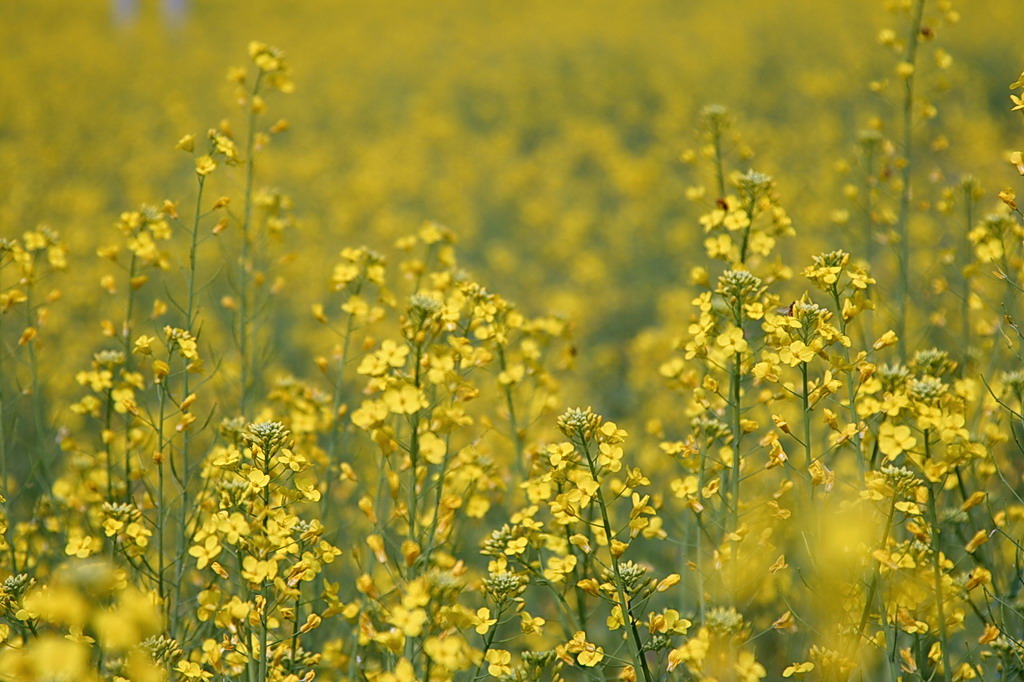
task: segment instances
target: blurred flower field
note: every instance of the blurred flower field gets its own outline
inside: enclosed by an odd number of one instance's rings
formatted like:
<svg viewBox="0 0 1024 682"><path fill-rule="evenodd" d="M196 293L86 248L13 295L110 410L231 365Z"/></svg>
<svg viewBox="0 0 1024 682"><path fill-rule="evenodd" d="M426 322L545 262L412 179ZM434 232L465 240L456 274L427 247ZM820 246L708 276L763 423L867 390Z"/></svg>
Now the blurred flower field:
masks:
<svg viewBox="0 0 1024 682"><path fill-rule="evenodd" d="M52 681L565 680L1024 680L1024 216L1015 197L1024 177L1024 59L1015 30L1024 12L1011 0L626 2L233 2L12 0L3 6L0 135L0 680Z"/></svg>

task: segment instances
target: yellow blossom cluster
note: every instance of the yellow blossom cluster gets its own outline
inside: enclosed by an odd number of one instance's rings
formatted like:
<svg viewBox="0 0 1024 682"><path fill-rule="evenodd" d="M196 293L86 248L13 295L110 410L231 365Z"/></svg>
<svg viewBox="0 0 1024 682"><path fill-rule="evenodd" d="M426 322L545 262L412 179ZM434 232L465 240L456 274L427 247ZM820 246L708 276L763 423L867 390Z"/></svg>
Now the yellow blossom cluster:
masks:
<svg viewBox="0 0 1024 682"><path fill-rule="evenodd" d="M583 10L554 2L499 6L436 2L428 22L414 2L352 5L306 0L286 6L252 5L264 20L208 3L122 3L82 10L81 25L105 37L105 53L60 61L82 84L37 90L52 54L0 24L18 62L4 89L0 194L0 472L0 680L403 682L574 680L757 682L762 679L1003 681L1024 675L1024 598L1019 588L1024 526L1024 335L1019 324L1024 277L1024 216L1015 200L1024 159L1006 121L1024 109L1024 74L997 105L976 94L978 75L1011 52L999 32L959 26L962 15L1010 27L999 0L889 0L882 30L859 3L797 1L778 17L748 1L734 13L696 3L636 9L605 0ZM171 83L204 83L212 58L243 29L246 64L228 69L229 114ZM16 27L47 19L58 38L89 48L44 5L11 9ZM796 12L845 26L825 40L791 21ZM247 39L269 16L290 50ZM62 111L50 135L33 134L32 118ZM703 91L679 83L702 83L729 107L696 101ZM104 114L79 115L81 86ZM841 68L812 56L826 47L847 58ZM683 36L700 43L705 60L686 57ZM129 70L116 57L125 49L146 68ZM211 51L200 61L186 44L196 40ZM802 98L828 104L812 118ZM772 55L754 69L746 53Z"/></svg>

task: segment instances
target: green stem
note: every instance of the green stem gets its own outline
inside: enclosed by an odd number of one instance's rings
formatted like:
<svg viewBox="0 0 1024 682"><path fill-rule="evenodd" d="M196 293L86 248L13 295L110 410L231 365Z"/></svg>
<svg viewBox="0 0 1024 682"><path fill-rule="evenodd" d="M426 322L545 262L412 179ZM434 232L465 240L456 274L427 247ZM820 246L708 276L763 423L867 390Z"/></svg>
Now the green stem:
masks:
<svg viewBox="0 0 1024 682"><path fill-rule="evenodd" d="M269 613L271 609L269 595L270 587L265 576L260 587L260 593L263 603L260 618L260 628L259 639L260 643L259 662L259 682L266 682L268 678L269 665L268 650L268 625ZM260 515L262 519L264 536L268 531L268 516L271 508L270 499L270 487L269 483L262 488L262 499L263 505ZM273 450L270 442L264 441L262 445L262 471L264 475L271 476L271 461Z"/></svg>
<svg viewBox="0 0 1024 682"><path fill-rule="evenodd" d="M419 439L420 409L411 415L410 453L410 465L411 475L408 492L408 507L409 539L417 543L417 509L418 497L417 492L419 457ZM421 364L423 348L422 342L416 340L414 350L415 365L414 370L414 384L417 389L421 389Z"/></svg>
<svg viewBox="0 0 1024 682"><path fill-rule="evenodd" d="M901 170L902 182L897 223L897 230L900 242L899 285L899 308L897 320L897 334L901 360L905 363L907 356L907 317L910 306L910 266L909 219L912 193L911 189L913 148L912 139L914 88L915 75L913 71L904 79L904 97L902 105L902 148L904 164ZM916 0L913 11L904 62L916 68L917 51L925 0Z"/></svg>
<svg viewBox="0 0 1024 682"><path fill-rule="evenodd" d="M246 675L250 682L257 682L258 665L257 660L252 651L252 640L250 627L247 623L243 622L241 630L239 634L240 638L244 638L246 649ZM243 566L243 562L242 553L240 545L236 545L234 554L236 559L239 581L242 588L244 601L247 603L251 600L251 592L246 579L242 576Z"/></svg>
<svg viewBox="0 0 1024 682"><path fill-rule="evenodd" d="M190 455L192 435L191 428L186 428L182 434L181 457L182 466L179 487L180 499L176 556L177 568L174 593L175 599L171 613L171 633L177 633L178 621L178 606L181 602L182 575L185 562L184 558L189 544L188 531L188 515L191 508L189 489L191 477L191 459ZM197 189L193 217L189 253L189 263L185 317L185 330L196 337L196 295L197 257L200 223L202 215L202 202L205 184L205 175L197 174ZM190 384L191 374L186 368L182 383L182 401L190 395ZM164 471L161 467L161 477ZM163 486L161 482L161 494Z"/></svg>
<svg viewBox="0 0 1024 682"><path fill-rule="evenodd" d="M329 521L329 511L335 507L332 498L332 483L336 479L339 468L338 454L342 441L343 431L339 414L341 408L344 386L345 370L347 366L350 342L355 325L355 316L349 312L345 332L342 342L342 349L338 364L337 374L334 384L334 392L332 404L332 417L330 439L327 453L328 459L328 466L325 484L325 489L321 502L321 519L326 525ZM359 293L358 287L354 293Z"/></svg>
<svg viewBox="0 0 1024 682"><path fill-rule="evenodd" d="M629 639L634 659L641 671L645 682L653 682L653 677L643 654L643 646L636 627L625 591L624 582L621 575L618 558L612 550L612 544L616 535L613 531L602 489L599 483L596 493L603 526L608 543L609 560L612 567L619 607L624 621L629 627L631 638ZM592 477L595 482L599 482L597 467L591 454L587 439L581 429L579 433L580 442Z"/></svg>
<svg viewBox="0 0 1024 682"><path fill-rule="evenodd" d="M241 359L241 412L247 414L251 397L251 368L249 328L250 323L249 288L250 272L252 268L251 255L253 200L255 169L255 140L257 112L251 101L258 95L262 79L262 70L257 74L249 102L248 125L245 152L245 180L243 221L241 226L242 236L242 249L240 270L239 335L239 347Z"/></svg>
<svg viewBox="0 0 1024 682"><path fill-rule="evenodd" d="M974 199L973 194L974 186L973 182L964 182L964 194L966 229L964 233L964 238L960 248L959 273L962 286L961 297L961 343L965 353L965 363L967 359L966 354L970 348L971 326L970 302L971 290L970 278L968 274L968 265L972 247L969 236L974 220Z"/></svg>
<svg viewBox="0 0 1024 682"><path fill-rule="evenodd" d="M523 439L520 433L512 393L511 384L506 384L503 388L509 419L509 425L512 435L514 447L515 464L514 464L517 477L520 482L525 482L528 474L524 461L523 446ZM507 364L503 345L499 343L496 348L499 361L500 372L507 372Z"/></svg>
<svg viewBox="0 0 1024 682"><path fill-rule="evenodd" d="M579 587L579 580L576 579L578 566L573 568L572 575L576 598L576 613L577 619L581 626L586 623L586 592ZM570 550L573 546L570 541L570 532L568 526L563 526L566 543Z"/></svg>
<svg viewBox="0 0 1024 682"><path fill-rule="evenodd" d="M813 462L811 438L811 409L809 403L809 390L808 367L807 363L800 363L801 370L802 388L801 395L802 413L803 417L802 422L802 429L804 456L803 468L805 473L809 476L809 485L810 499L813 506L814 500L814 489L813 478L810 473L810 468Z"/></svg>
<svg viewBox="0 0 1024 682"><path fill-rule="evenodd" d="M163 460L165 452L164 427L166 392L166 385L162 384L158 386L158 395L157 450L159 454L158 469L158 482L156 516L156 529L158 549L157 577L158 587L158 594L165 614L169 613L169 604L166 600L164 580L165 560L165 540L164 536L165 504L165 469ZM171 633L175 632L175 624L172 618Z"/></svg>
<svg viewBox="0 0 1024 682"><path fill-rule="evenodd" d="M746 260L750 237L752 230L755 213L757 197L754 193L754 190L751 190L751 195L748 199L747 204L744 208L748 218L748 223L744 230L740 251L739 263L744 264Z"/></svg>
<svg viewBox="0 0 1024 682"><path fill-rule="evenodd" d="M874 173L875 153L876 145L865 145L865 162L866 166L864 182L865 200L864 206L865 216L863 234L864 257L868 264L874 263L875 240L874 229L875 225L874 216L874 187L876 183L876 178Z"/></svg>
<svg viewBox="0 0 1024 682"><path fill-rule="evenodd" d="M107 495L110 500L115 500L114 487L113 453L111 449L111 439L103 437L103 441L106 462L107 478ZM104 413L104 432L109 433L111 425L113 410L112 390L108 388L105 392Z"/></svg>
<svg viewBox="0 0 1024 682"><path fill-rule="evenodd" d="M704 569L703 538L705 530L701 511L694 514L697 522L696 533L696 562L697 568L695 578L698 598L699 615L703 623L706 610L704 582ZM708 445L700 448L699 460L697 493L698 499L702 499L705 480ZM680 569L680 575L686 575L687 571L686 560L684 556L683 565Z"/></svg>
<svg viewBox="0 0 1024 682"><path fill-rule="evenodd" d="M38 457L33 458L34 463L38 462L41 473L41 482L44 490L49 491L53 480L50 468L49 448L46 444L45 411L42 394L42 388L39 378L39 367L34 338L27 343L29 359L32 401L36 442ZM26 327L36 327L32 316L34 309L34 281L30 280L26 288L26 299L25 303L26 319ZM33 254L33 276L36 271L36 259ZM33 472L37 468L33 464Z"/></svg>
<svg viewBox="0 0 1024 682"><path fill-rule="evenodd" d="M722 150L722 131L716 123L716 127L712 134L714 153L714 158L716 178L718 193L718 198L724 199L726 195L724 169L724 160Z"/></svg>
<svg viewBox="0 0 1024 682"><path fill-rule="evenodd" d="M935 598L942 658L944 682L951 682L952 676L949 655L949 643L944 608L944 601L942 583L942 570L940 560L940 530L937 511L938 503L938 495L941 490L941 485L929 483L929 502L928 507L931 541L932 558ZM931 461L930 442L930 429L924 429L925 462Z"/></svg>
<svg viewBox="0 0 1024 682"><path fill-rule="evenodd" d="M534 576L535 580L539 583L545 586L558 601L566 620L559 622L567 638L571 638L573 632L583 629L585 621L578 620L578 614L573 613L571 606L563 593L557 590L553 584L545 578L539 568L536 566L524 561L519 564L526 572Z"/></svg>
<svg viewBox="0 0 1024 682"><path fill-rule="evenodd" d="M484 666L486 662L486 656L492 645L504 611L504 605L500 605L495 616L495 622L494 626L490 628L485 639L483 651L481 653L481 662L474 673L473 678L474 682L481 679Z"/></svg>
<svg viewBox="0 0 1024 682"><path fill-rule="evenodd" d="M853 370L850 366L850 358L849 349L843 345L842 351L844 363L847 368L844 373L846 378L848 409L850 423L857 424L858 420L855 403L856 395L855 383ZM863 437L859 432L850 439L854 446L858 470L859 480L863 484L866 471L866 465L862 448ZM847 337L847 322L842 313L842 304L839 291L834 283L831 288L831 292L835 308L836 317L839 321L841 334Z"/></svg>
<svg viewBox="0 0 1024 682"><path fill-rule="evenodd" d="M743 434L741 420L742 416L741 365L741 353L734 353L730 376L730 401L733 441L733 451L731 467L731 511L732 515L731 524L727 529L735 530L739 527L740 513L739 505L740 493L741 445Z"/></svg>
<svg viewBox="0 0 1024 682"><path fill-rule="evenodd" d="M872 604L877 591L880 575L879 567L876 561L868 592L855 635L850 644L852 653L862 637L866 626ZM880 550L884 550L887 544L896 508L897 496L897 491L894 490L892 499L887 516L881 541L878 546Z"/></svg>
<svg viewBox="0 0 1024 682"><path fill-rule="evenodd" d="M11 561L11 571L16 574L18 570L17 554L11 541L10 530L14 525L11 514L12 506L10 496L10 485L8 463L6 419L4 409L5 401L3 376L5 376L3 364L5 349L2 343L3 337L2 331L3 313L0 313L0 487L0 494L2 494L7 515L7 530L4 535L6 539Z"/></svg>
<svg viewBox="0 0 1024 682"><path fill-rule="evenodd" d="M296 660L297 656L300 626L301 596L301 582L297 587L297 592L294 604L294 617L292 638L291 645L291 657L293 664Z"/></svg>

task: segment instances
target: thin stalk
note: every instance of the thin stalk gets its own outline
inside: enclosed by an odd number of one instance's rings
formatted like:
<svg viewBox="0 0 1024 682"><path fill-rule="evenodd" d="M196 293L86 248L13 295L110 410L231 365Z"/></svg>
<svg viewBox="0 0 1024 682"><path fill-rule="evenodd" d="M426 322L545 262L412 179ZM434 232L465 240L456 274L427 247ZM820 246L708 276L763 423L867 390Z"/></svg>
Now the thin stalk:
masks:
<svg viewBox="0 0 1024 682"><path fill-rule="evenodd" d="M255 171L255 140L257 112L251 101L258 95L262 79L262 71L258 71L249 101L248 124L245 152L245 178L243 222L241 226L242 238L242 249L240 269L239 336L239 347L241 359L241 410L244 415L248 412L251 397L250 384L251 379L249 326L250 322L249 289L250 284L253 199Z"/></svg>
<svg viewBox="0 0 1024 682"><path fill-rule="evenodd" d="M567 639L571 638L572 633L584 628L583 621L577 621L577 614L573 613L571 606L563 593L559 592L551 582L544 578L543 574L536 566L524 561L519 564L526 572L534 576L538 583L543 584L552 594L558 601L563 614L565 615L566 621L560 621L560 624Z"/></svg>
<svg viewBox="0 0 1024 682"><path fill-rule="evenodd" d="M572 581L575 590L576 598L576 614L578 622L582 625L586 622L586 592L580 587L578 579ZM566 543L572 553L573 546L570 541L570 532L568 526L563 526ZM572 577L576 579L577 567L572 568Z"/></svg>
<svg viewBox="0 0 1024 682"><path fill-rule="evenodd" d="M433 507L432 519L423 551L422 560L423 565L429 566L431 557L437 546L436 542L445 482L450 462L453 455L451 448L451 439L449 434L445 441L445 454L437 472L437 482ZM455 398L453 394L449 405L454 405Z"/></svg>
<svg viewBox="0 0 1024 682"><path fill-rule="evenodd" d="M121 338L126 368L130 366L132 358L132 344L131 335L134 327L133 320L136 296L133 281L138 273L138 257L133 253L129 265L126 309L121 331ZM126 413L124 423L123 443L124 449L123 471L125 488L123 501L128 504L131 500L131 452L130 429L131 415ZM109 400L108 409L108 416L113 403ZM111 428L108 421L107 429ZM108 458L110 451L108 446ZM108 395L112 395L108 390Z"/></svg>
<svg viewBox="0 0 1024 682"><path fill-rule="evenodd" d="M612 567L619 607L624 621L628 626L630 631L628 640L632 649L631 653L636 663L638 663L645 682L653 682L653 677L643 654L643 646L635 624L626 594L617 556L612 551L611 545L616 535L612 529L606 503L601 486L598 484L596 494L601 516L601 520L608 542L609 561ZM599 482L598 472L586 438L581 430L579 434L580 442L593 480Z"/></svg>
<svg viewBox="0 0 1024 682"><path fill-rule="evenodd" d="M811 419L810 415L811 411L809 403L809 388L808 367L807 363L800 363L802 384L801 399L803 420L802 418L802 429L804 456L804 471L809 475L810 470L813 460L811 438ZM810 496L812 504L814 500L814 492L813 481L809 481Z"/></svg>
<svg viewBox="0 0 1024 682"><path fill-rule="evenodd" d="M726 195L724 169L724 161L722 149L722 135L721 124L716 123L715 128L712 132L712 140L714 151L714 161L718 194L718 198L724 199Z"/></svg>
<svg viewBox="0 0 1024 682"><path fill-rule="evenodd" d="M165 448L164 435L164 426L166 395L166 385L161 384L158 389L158 408L157 439L159 458L157 463L158 473L157 505L156 512L156 529L158 549L157 577L159 598L166 615L170 611L169 603L166 599L164 580L165 560L165 552L164 521L166 517L165 486L165 469L163 460ZM176 633L176 618L171 617L171 632Z"/></svg>
<svg viewBox="0 0 1024 682"><path fill-rule="evenodd" d="M260 593L263 602L260 617L260 628L259 639L260 643L259 662L259 682L265 682L268 678L269 665L268 652L268 623L270 607L269 594L270 585L264 575L260 588ZM261 511L264 535L267 533L268 515L271 508L270 501L270 484L262 487L262 495L263 507ZM271 463L272 449L269 442L264 441L261 448L262 452L262 473L267 476L271 475Z"/></svg>
<svg viewBox="0 0 1024 682"><path fill-rule="evenodd" d="M877 177L874 172L875 162L876 144L869 143L864 145L865 157L864 198L863 249L863 258L869 266L875 263L876 242L875 237L875 187L877 183ZM874 338L874 310L867 310L862 312L862 335L865 345L870 344Z"/></svg>
<svg viewBox="0 0 1024 682"><path fill-rule="evenodd" d="M259 657L259 669L258 678L259 682L266 682L268 679L269 663L268 654L268 612L270 608L268 596L269 589L265 580L260 591L263 598L262 610L260 616L260 623L259 644L260 648Z"/></svg>
<svg viewBox="0 0 1024 682"><path fill-rule="evenodd" d="M876 561L868 592L856 632L850 644L852 654L863 635L869 615L871 606L874 600L878 587L880 576L879 568ZM878 546L882 550L886 549L896 508L897 496L896 491L894 491L884 527L882 538Z"/></svg>
<svg viewBox="0 0 1024 682"><path fill-rule="evenodd" d="M418 432L419 418L414 414L411 425L410 453L410 480L408 490L408 499L407 503L408 509L409 539L415 542L418 533L417 526L417 504L418 500L417 491L417 471L419 464L419 441Z"/></svg>
<svg viewBox="0 0 1024 682"><path fill-rule="evenodd" d="M696 560L697 568L695 578L698 596L699 615L703 623L706 610L704 583L703 537L705 530L701 513L695 513L697 524L696 533ZM708 445L700 448L699 458L697 496L703 496L703 490L705 481L707 453ZM684 564L680 570L680 575L686 575L686 561L684 556L683 560Z"/></svg>
<svg viewBox="0 0 1024 682"><path fill-rule="evenodd" d="M0 494L2 494L8 517L8 527L4 534L10 555L12 572L17 573L18 569L17 554L8 534L13 526L11 511L10 486L8 462L6 420L4 409L5 404L4 385L3 378L5 374L3 365L5 348L2 343L3 336L2 332L3 314L0 312L0 487Z"/></svg>
<svg viewBox="0 0 1024 682"><path fill-rule="evenodd" d="M189 543L188 532L188 514L191 508L189 489L191 477L191 459L190 455L192 435L191 429L185 429L182 436L181 453L181 479L179 485L180 500L176 557L178 568L176 572L174 608L170 610L171 616L171 632L176 634L178 621L177 605L181 603L182 572L185 564L184 557ZM202 214L202 202L205 184L205 176L197 173L197 188L191 232L185 316L185 330L195 337L196 311L197 252L199 241L199 231ZM182 401L190 395L190 372L186 369L182 382ZM162 463L160 472L163 476Z"/></svg>
<svg viewBox="0 0 1024 682"><path fill-rule="evenodd" d="M741 420L742 416L741 375L741 354L737 352L734 356L732 365L730 369L730 400L733 441L733 453L731 470L731 511L732 515L731 524L728 529L734 530L739 527L740 509L739 511L740 487L741 444L743 435Z"/></svg>
<svg viewBox="0 0 1024 682"><path fill-rule="evenodd" d="M845 371L847 391L848 410L850 423L855 424L859 422L855 403L856 393L853 369L849 368L850 360L849 349L843 346L842 350L844 362L848 367ZM841 335L847 336L847 322L843 315L840 293L835 283L830 290L835 308L835 315L839 322ZM858 431L851 440L854 445L858 469L859 480L863 485L866 468L863 452L861 446L863 438Z"/></svg>
<svg viewBox="0 0 1024 682"><path fill-rule="evenodd" d="M863 226L863 241L864 257L868 264L874 263L875 241L874 228L875 224L874 217L874 186L876 182L874 171L876 144L865 144L865 167L864 188L865 193L864 206L865 218Z"/></svg>
<svg viewBox="0 0 1024 682"><path fill-rule="evenodd" d="M498 606L498 610L495 616L495 624L489 630L486 637L483 650L481 653L481 661L473 675L474 682L478 680L482 679L483 668L486 661L486 656L492 645L502 618L504 611L504 604Z"/></svg>
<svg viewBox="0 0 1024 682"><path fill-rule="evenodd" d="M942 571L940 561L940 542L939 535L940 531L937 512L938 500L938 494L941 490L941 486L930 482L929 487L928 515L931 528L931 546L935 596L942 660L944 682L951 682L952 676L949 655L949 642L944 610L944 602L942 584ZM930 430L925 428L924 435L925 460L929 462L931 458L930 447Z"/></svg>
<svg viewBox="0 0 1024 682"><path fill-rule="evenodd" d="M897 227L900 243L899 282L899 309L897 319L897 333L901 361L906 362L908 345L906 340L907 324L907 317L910 305L910 269L909 219L912 194L912 169L913 147L912 140L914 89L915 75L913 70L904 78L904 94L901 116L901 142L904 164L901 170L902 187L900 195ZM916 0L913 10L904 61L916 69L917 51L925 0Z"/></svg>
<svg viewBox="0 0 1024 682"><path fill-rule="evenodd" d="M409 485L408 496L409 540L417 542L417 506L418 501L417 490L418 477L417 473L419 462L419 434L420 412L418 409L411 417L410 447L409 451L410 459L411 479ZM415 354L414 384L418 390L421 386L420 369L423 347L422 343L415 343Z"/></svg>
<svg viewBox="0 0 1024 682"><path fill-rule="evenodd" d="M298 643L300 630L301 590L301 582L297 587L297 592L294 605L294 614L293 631L291 641L291 656L293 663L297 657Z"/></svg>
<svg viewBox="0 0 1024 682"><path fill-rule="evenodd" d="M741 245L739 257L739 264L745 263L748 250L750 237L755 217L755 211L757 203L757 198L755 190L751 189L751 193L748 199L747 204L744 208L748 218L748 223L744 230Z"/></svg>
<svg viewBox="0 0 1024 682"><path fill-rule="evenodd" d="M961 342L965 353L970 349L971 327L970 323L971 317L970 308L971 285L967 266L972 250L969 235L974 223L974 199L973 194L974 186L973 182L964 182L964 215L966 223L966 227L960 247L959 273L962 286L961 295Z"/></svg>
<svg viewBox="0 0 1024 682"><path fill-rule="evenodd" d="M341 409L345 375L350 347L350 342L355 326L355 316L349 312L334 385L334 392L332 404L332 418L330 438L327 452L328 460L328 468L325 483L325 489L321 502L321 520L326 524L328 520L328 512L336 506L332 504L332 484L337 476L338 466L338 452L341 445L343 432L339 415ZM354 293L359 293L358 287Z"/></svg>
<svg viewBox="0 0 1024 682"><path fill-rule="evenodd" d="M520 433L510 384L506 384L503 388L509 419L509 425L514 446L515 469L518 480L522 482L526 482L527 474L523 453L523 439ZM497 344L497 353L501 372L507 372L507 364L503 345Z"/></svg>
<svg viewBox="0 0 1024 682"><path fill-rule="evenodd" d="M6 421L4 413L4 384L2 379L5 375L3 365L5 348L2 342L3 338L3 314L0 312L0 487L0 491L6 504L9 504L10 494L8 467ZM0 292L4 289L0 283ZM0 275L2 275L2 267L0 267Z"/></svg>
<svg viewBox="0 0 1024 682"><path fill-rule="evenodd" d="M27 349L29 358L31 389L37 452L42 478L41 482L46 490L50 490L52 479L48 450L45 433L45 409L42 396L42 388L39 378L39 367L34 338L27 343ZM26 327L34 327L32 316L34 308L33 298L34 288L34 281L30 281L26 289L25 309L26 313ZM33 264L33 277L36 269L34 259Z"/></svg>
<svg viewBox="0 0 1024 682"><path fill-rule="evenodd" d="M114 500L114 481L113 454L111 448L111 439L107 438L103 438L106 463L107 481L107 495L110 500ZM112 390L108 388L105 392L106 399L104 405L104 433L110 433L113 410Z"/></svg>
<svg viewBox="0 0 1024 682"><path fill-rule="evenodd" d="M258 665L257 660L254 656L252 650L252 639L248 624L244 623L239 636L244 638L246 649L246 676L250 682L257 682ZM251 591L246 580L242 575L243 565L243 560L240 545L236 545L234 554L236 558L239 580L243 590L243 596L246 603L250 601L251 595Z"/></svg>
<svg viewBox="0 0 1024 682"><path fill-rule="evenodd" d="M10 493L7 450L6 445L6 422L4 412L4 394L2 381L0 384L0 493L6 503L10 498ZM0 349L0 377L4 376L3 364L2 349Z"/></svg>

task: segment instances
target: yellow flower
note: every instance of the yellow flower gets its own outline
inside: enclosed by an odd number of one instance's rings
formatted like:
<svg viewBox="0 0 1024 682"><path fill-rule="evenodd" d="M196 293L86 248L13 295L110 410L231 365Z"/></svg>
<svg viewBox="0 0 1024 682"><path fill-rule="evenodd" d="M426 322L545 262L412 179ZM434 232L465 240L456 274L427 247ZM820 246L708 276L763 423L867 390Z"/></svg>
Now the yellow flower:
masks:
<svg viewBox="0 0 1024 682"><path fill-rule="evenodd" d="M705 249L709 257L714 258L720 258L724 259L729 257L732 251L737 250L728 234L721 234L716 236L707 238L704 243Z"/></svg>
<svg viewBox="0 0 1024 682"><path fill-rule="evenodd" d="M614 605L610 614L606 620L606 625L610 631L614 631L620 628L624 625L624 621L621 607L618 605Z"/></svg>
<svg viewBox="0 0 1024 682"><path fill-rule="evenodd" d="M710 648L710 635L707 629L702 627L695 636L669 653L667 669L671 672L682 663L690 662L694 662L698 664L704 660Z"/></svg>
<svg viewBox="0 0 1024 682"><path fill-rule="evenodd" d="M726 353L730 355L747 351L748 345L744 337L742 329L738 327L733 326L717 337L716 342L723 350Z"/></svg>
<svg viewBox="0 0 1024 682"><path fill-rule="evenodd" d="M803 662L801 663L794 663L787 667L783 672L783 677L788 678L795 674L802 674L814 670L815 666L813 662Z"/></svg>
<svg viewBox="0 0 1024 682"><path fill-rule="evenodd" d="M761 664L757 662L754 655L750 651L745 651L740 653L737 661L734 667L742 682L756 682L766 676L766 670Z"/></svg>
<svg viewBox="0 0 1024 682"><path fill-rule="evenodd" d="M898 338L893 330L888 330L874 342L873 347L874 350L879 350L897 344Z"/></svg>
<svg viewBox="0 0 1024 682"><path fill-rule="evenodd" d="M382 398L384 403L389 411L396 414L413 414L420 410L430 406L422 392L414 386L410 384L405 384L399 389L390 389L384 393Z"/></svg>
<svg viewBox="0 0 1024 682"><path fill-rule="evenodd" d="M208 680L213 677L212 673L205 671L198 663L182 660L176 666L175 671L179 673L189 680Z"/></svg>
<svg viewBox="0 0 1024 682"><path fill-rule="evenodd" d="M101 547L100 541L94 537L77 534L72 534L69 538L65 548L65 554L69 556L74 556L78 558L86 558L97 552Z"/></svg>
<svg viewBox="0 0 1024 682"><path fill-rule="evenodd" d="M217 535L208 535L202 545L194 545L189 548L189 554L197 559L197 569L201 570L207 566L209 562L220 554L221 548Z"/></svg>
<svg viewBox="0 0 1024 682"><path fill-rule="evenodd" d="M666 609L662 614L651 614L649 629L652 633L673 634L681 635L686 633L692 624L689 620L680 617L680 614L675 609ZM674 574L678 578L678 574Z"/></svg>
<svg viewBox="0 0 1024 682"><path fill-rule="evenodd" d="M488 608L484 607L477 610L472 623L475 625L475 630L479 635L484 635L498 620L490 618L490 612Z"/></svg>
<svg viewBox="0 0 1024 682"><path fill-rule="evenodd" d="M449 670L457 670L467 666L468 658L462 644L461 637L452 636L443 638L437 637L429 637L424 641L423 648L426 654L437 664Z"/></svg>
<svg viewBox="0 0 1024 682"><path fill-rule="evenodd" d="M780 360L792 367L802 363L810 362L816 356L816 351L801 340L795 340L790 344L782 348L779 353Z"/></svg>
<svg viewBox="0 0 1024 682"><path fill-rule="evenodd" d="M152 344L157 340L153 337L145 335L140 335L134 343L133 350L134 353L138 353L144 355L152 355Z"/></svg>
<svg viewBox="0 0 1024 682"><path fill-rule="evenodd" d="M990 536L989 532L979 529L965 547L965 550L970 553L975 552L978 548L989 540Z"/></svg>
<svg viewBox="0 0 1024 682"><path fill-rule="evenodd" d="M511 654L508 650L492 649L487 652L485 657L488 663L488 674L492 676L496 676L509 675L512 671L511 664Z"/></svg>
<svg viewBox="0 0 1024 682"><path fill-rule="evenodd" d="M520 537L509 541L504 552L506 555L511 556L522 554L528 546L528 538L524 537Z"/></svg>
<svg viewBox="0 0 1024 682"><path fill-rule="evenodd" d="M174 148L190 153L194 152L195 134L186 134L180 138Z"/></svg>
<svg viewBox="0 0 1024 682"><path fill-rule="evenodd" d="M577 563L577 559L574 555L570 554L564 557L556 556L551 556L547 562L547 567L543 573L545 579L550 582L556 584L562 581L567 575L573 571ZM583 538L583 536L574 536L574 538ZM571 537L570 541L574 541Z"/></svg>
<svg viewBox="0 0 1024 682"><path fill-rule="evenodd" d="M541 633L542 629L546 622L544 618L532 616L529 612L525 611L520 612L521 622L521 630L523 634L528 634Z"/></svg>
<svg viewBox="0 0 1024 682"><path fill-rule="evenodd" d="M577 662L581 665L587 667L592 667L597 665L604 657L603 647L596 647L596 648L584 650L577 655ZM593 645L589 645L588 646L593 647Z"/></svg>
<svg viewBox="0 0 1024 682"><path fill-rule="evenodd" d="M251 583L258 584L268 580L272 580L276 577L278 570L278 565L276 559L272 558L267 560L262 560L250 555L243 558L242 573L242 577Z"/></svg>
<svg viewBox="0 0 1024 682"><path fill-rule="evenodd" d="M914 74L915 70L914 64L909 62L900 62L896 67L896 74L902 78L910 78Z"/></svg>
<svg viewBox="0 0 1024 682"><path fill-rule="evenodd" d="M617 445L611 445L607 443L601 443L599 446L599 454L597 458L597 462L599 467L613 473L621 470L623 453L622 448Z"/></svg>
<svg viewBox="0 0 1024 682"><path fill-rule="evenodd" d="M369 429L383 422L387 417L389 408L383 401L377 400L369 400L363 402L361 406L352 414L352 423L363 429Z"/></svg>
<svg viewBox="0 0 1024 682"><path fill-rule="evenodd" d="M196 159L195 168L197 175L205 176L212 172L216 169L217 165L213 158L209 155L202 155Z"/></svg>
<svg viewBox="0 0 1024 682"><path fill-rule="evenodd" d="M435 464L441 464L444 460L447 449L445 441L433 433L428 432L423 434L419 437L419 452L428 463Z"/></svg>
<svg viewBox="0 0 1024 682"><path fill-rule="evenodd" d="M418 637L422 632L423 626L427 620L427 613L421 608L408 609L403 606L396 606L391 611L389 621L405 635L408 637Z"/></svg>
<svg viewBox="0 0 1024 682"><path fill-rule="evenodd" d="M247 476L247 479L254 488L260 489L266 487L270 482L270 476L256 468L250 470Z"/></svg>
<svg viewBox="0 0 1024 682"><path fill-rule="evenodd" d="M913 448L917 443L916 439L912 436L910 427L905 425L896 426L890 422L884 422L880 428L878 437L879 449L889 459L893 459L900 454Z"/></svg>
<svg viewBox="0 0 1024 682"><path fill-rule="evenodd" d="M565 651L571 654L576 654L578 663L586 667L595 667L604 657L603 649L586 640L586 633L582 631L577 631L571 640L565 644Z"/></svg>
<svg viewBox="0 0 1024 682"><path fill-rule="evenodd" d="M562 469L573 460L575 449L571 443L566 442L548 445L546 450L548 455L550 465L556 469Z"/></svg>

